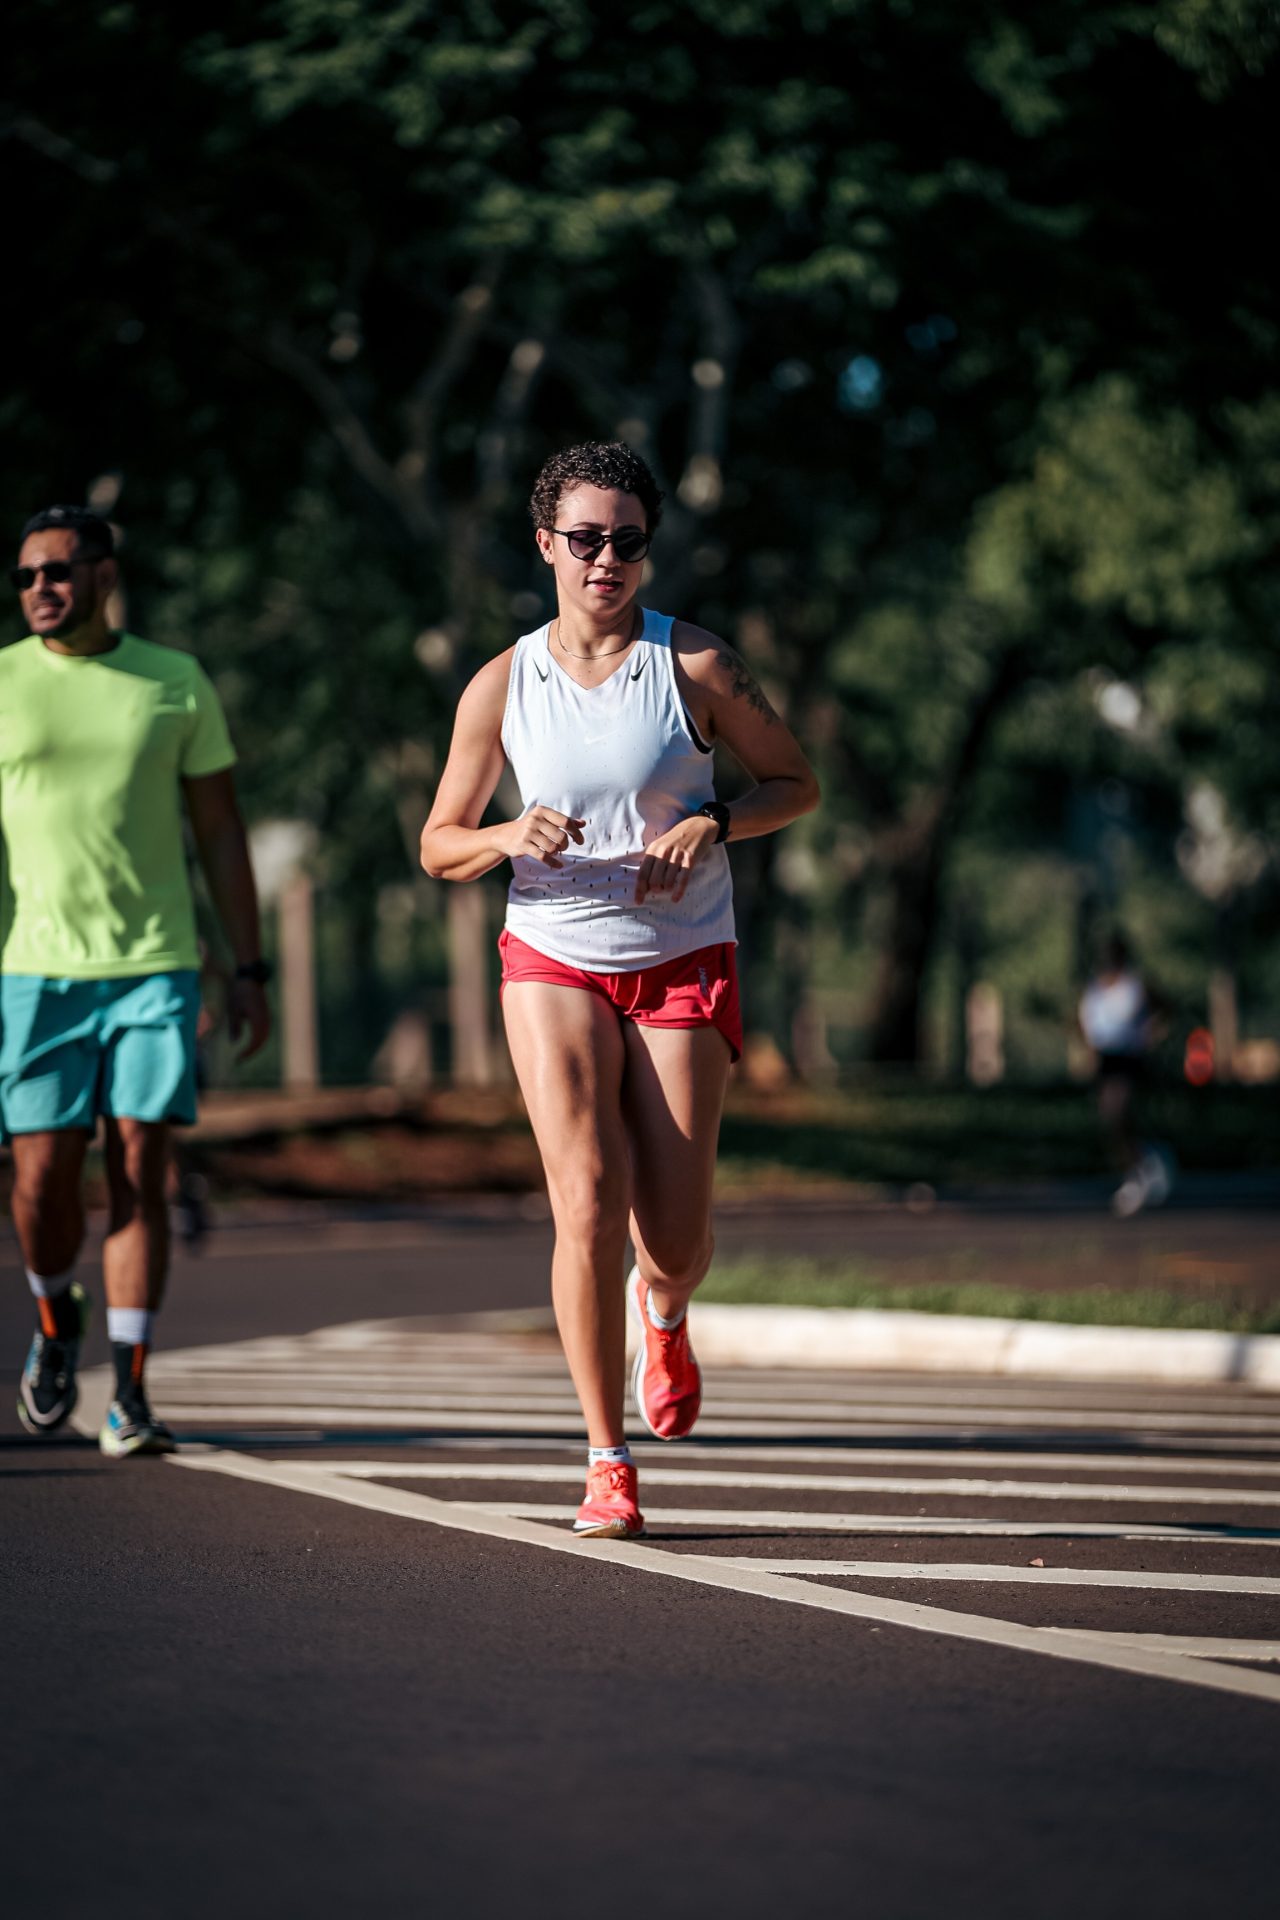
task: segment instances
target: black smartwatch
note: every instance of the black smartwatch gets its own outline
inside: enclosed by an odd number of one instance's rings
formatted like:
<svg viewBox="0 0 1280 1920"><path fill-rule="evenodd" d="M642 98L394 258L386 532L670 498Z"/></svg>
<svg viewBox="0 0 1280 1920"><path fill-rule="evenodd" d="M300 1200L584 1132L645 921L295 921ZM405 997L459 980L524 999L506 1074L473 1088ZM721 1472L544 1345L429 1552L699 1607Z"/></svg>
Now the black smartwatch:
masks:
<svg viewBox="0 0 1280 1920"><path fill-rule="evenodd" d="M274 977L274 969L271 963L265 959L260 958L238 965L235 970L235 978L263 986L267 985Z"/></svg>
<svg viewBox="0 0 1280 1920"><path fill-rule="evenodd" d="M714 820L717 825L716 843L722 843L728 838L730 830L730 812L727 804L713 799L702 805L698 810L699 815Z"/></svg>

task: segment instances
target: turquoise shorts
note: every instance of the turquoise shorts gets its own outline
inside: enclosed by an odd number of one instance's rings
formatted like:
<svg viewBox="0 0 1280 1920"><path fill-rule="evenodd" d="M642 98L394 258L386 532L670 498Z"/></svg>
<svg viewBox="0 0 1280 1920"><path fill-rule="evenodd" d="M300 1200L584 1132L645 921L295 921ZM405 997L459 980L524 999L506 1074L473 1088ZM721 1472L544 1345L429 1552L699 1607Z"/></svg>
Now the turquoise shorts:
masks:
<svg viewBox="0 0 1280 1920"><path fill-rule="evenodd" d="M0 975L0 1116L6 1135L79 1128L94 1131L99 1114L155 1122L193 1123L196 1111L196 1028L200 1005L198 974L193 969L109 979L82 980L18 974Z"/></svg>

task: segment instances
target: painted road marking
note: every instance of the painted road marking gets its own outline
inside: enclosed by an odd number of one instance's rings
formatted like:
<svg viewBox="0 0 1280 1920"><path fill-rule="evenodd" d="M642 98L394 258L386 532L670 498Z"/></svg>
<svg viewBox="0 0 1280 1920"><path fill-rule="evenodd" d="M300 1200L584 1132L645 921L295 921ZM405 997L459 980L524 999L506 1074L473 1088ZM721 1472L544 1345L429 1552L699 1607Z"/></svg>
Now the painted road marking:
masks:
<svg viewBox="0 0 1280 1920"><path fill-rule="evenodd" d="M402 1387L351 1385L349 1379L339 1386L329 1386L308 1376L305 1385L313 1399L323 1390L329 1407L347 1417L361 1406L435 1412L456 1408L518 1414L525 1410L562 1413L581 1419L578 1403L569 1388L555 1392L526 1388L516 1393L454 1387L448 1391L424 1390L412 1382ZM243 1403L277 1408L289 1405L288 1388L299 1384L295 1376L291 1381L274 1382L254 1377L229 1381L225 1391ZM167 1411L176 1414L184 1408L182 1385L156 1372L155 1390L164 1392ZM203 1408L218 1407L219 1383L211 1380L199 1382L198 1404Z"/></svg>
<svg viewBox="0 0 1280 1920"><path fill-rule="evenodd" d="M1052 1471L1083 1470L1216 1475L1280 1476L1280 1461L1207 1458L1198 1455L1129 1453L1127 1443L1116 1450L1028 1452L1016 1445L993 1451L946 1444L897 1448L876 1446L862 1455L878 1464L924 1465L933 1463L973 1467L1020 1468ZM680 1442L680 1459L700 1457L722 1460L758 1460L814 1465L841 1457L829 1446L760 1446L744 1443L704 1446L694 1439ZM632 1442L632 1452L648 1458L669 1457L669 1443ZM507 1444L500 1440L477 1440L467 1445L499 1448ZM531 1447L552 1448L556 1442L533 1440ZM444 1445L448 1442L427 1441L426 1446ZM1203 1445L1235 1443L1198 1442Z"/></svg>
<svg viewBox="0 0 1280 1920"><path fill-rule="evenodd" d="M1186 1456L1163 1453L1160 1437L1147 1437L1154 1451L1136 1454L1129 1449L1143 1444L1142 1436L1126 1431L1120 1454L1101 1448L1094 1454L1025 1453L1017 1438L995 1455L970 1448L960 1436L940 1442L936 1432L905 1425L893 1428L893 1437L903 1441L919 1435L919 1447L889 1449L878 1444L883 1430L846 1427L814 1446L812 1430L801 1425L782 1439L811 1444L750 1446L741 1428L731 1427L719 1443L679 1442L681 1457L786 1459L820 1462L854 1456L919 1462L933 1458L975 1464L983 1458L1004 1466L1036 1463L1125 1468L1132 1471L1167 1470L1171 1464L1186 1465ZM436 1423L433 1431L406 1430L406 1417L380 1411L365 1419L302 1423L297 1410L277 1405L266 1409L283 1443L314 1444L328 1438L333 1428L364 1430L371 1445L420 1449L456 1447L561 1451L581 1443L565 1436L565 1421L534 1415L526 1422L505 1423L462 1414ZM186 1418L198 1429L183 1437L220 1444L255 1445L261 1442L263 1408L253 1408L239 1416L244 1425L228 1428L229 1409L201 1409ZM1231 1460L1194 1462L1196 1471L1280 1474L1280 1462ZM1240 1442L1188 1435L1196 1447L1233 1456ZM1280 1452L1280 1443L1249 1439L1250 1453ZM699 1422L698 1433L706 1435L712 1423L706 1415ZM440 1427L465 1433L465 1440L450 1438ZM633 1454L649 1443L632 1441ZM298 1421L297 1428L280 1427L283 1421ZM167 1398L163 1412L174 1418ZM869 1442L864 1456L856 1443Z"/></svg>
<svg viewBox="0 0 1280 1920"><path fill-rule="evenodd" d="M1134 1487L1127 1484L1043 1482L965 1478L913 1478L885 1475L803 1474L727 1471L656 1467L645 1462L644 1485L726 1487L739 1489L897 1494L1131 1504L1267 1505L1280 1507L1280 1490L1167 1487ZM581 1479L580 1461L561 1466L406 1462L394 1467L385 1462L348 1460L325 1463L329 1471L354 1477L467 1481L491 1480L559 1483Z"/></svg>
<svg viewBox="0 0 1280 1920"><path fill-rule="evenodd" d="M1124 1426L1149 1443L1159 1435L1184 1452L1220 1449L1224 1443L1274 1455L1280 1447L1280 1423L1242 1416L1154 1416L1135 1403L1101 1412L1043 1408L1016 1415L1010 1410L950 1410L944 1405L880 1408L856 1398L810 1405L794 1402L778 1410L753 1397L727 1396L718 1382L709 1381L713 1402L706 1416L767 1438L787 1428L800 1437L825 1438L833 1426L855 1425L892 1441L895 1428L925 1433L940 1443L954 1434L1004 1428L1065 1447L1071 1441L1090 1450ZM570 1387L528 1382L491 1382L459 1364L450 1383L428 1384L411 1375L399 1380L380 1371L375 1379L363 1380L348 1373L340 1380L326 1380L307 1368L275 1379L248 1371L175 1376L171 1370L155 1368L157 1383L168 1404L222 1409L229 1404L327 1406L346 1414L354 1407L404 1406L435 1412L452 1407L500 1413L524 1409L579 1414Z"/></svg>
<svg viewBox="0 0 1280 1920"><path fill-rule="evenodd" d="M757 1461L803 1464L833 1463L854 1458L885 1464L1018 1468L1032 1471L1066 1469L1152 1474L1168 1473L1280 1477L1280 1461L1129 1452L1127 1442L1118 1450L1026 1452L1016 1443L995 1452L949 1443L896 1447L849 1445L842 1438L834 1445L753 1444L738 1439L712 1443L686 1439L679 1444L680 1460ZM571 1453L579 1463L582 1449L577 1441L531 1433L516 1435L470 1431L464 1438L400 1428L360 1435L361 1444L377 1448L380 1456L392 1458L401 1450L482 1453ZM332 1436L319 1427L253 1425L237 1429L220 1428L217 1435L194 1433L183 1437L196 1443L250 1447L273 1446L297 1448L323 1446ZM637 1439L630 1442L632 1453L641 1462L671 1458L670 1444Z"/></svg>
<svg viewBox="0 0 1280 1920"><path fill-rule="evenodd" d="M1087 1470L1150 1474L1175 1473L1204 1475L1280 1477L1280 1462L1164 1453L1131 1453L1126 1445L1112 1452L1104 1448L1089 1452L1026 1452L1016 1443L995 1452L949 1443L904 1447L825 1445L758 1445L743 1441L705 1443L697 1439L679 1442L679 1460L758 1461L800 1464L833 1463L850 1457L880 1464L1016 1468L1032 1471ZM522 1451L561 1454L572 1451L575 1464L580 1464L581 1445L566 1440L535 1435L518 1437L478 1433L461 1440L446 1436L390 1431L367 1440L389 1456L399 1449L419 1451L454 1451L464 1446L469 1453ZM326 1438L321 1428L249 1428L219 1435L222 1444L251 1446L272 1443L300 1446L317 1445ZM647 1440L632 1440L631 1450L639 1461L670 1460L671 1445Z"/></svg>
<svg viewBox="0 0 1280 1920"><path fill-rule="evenodd" d="M402 1425L406 1415L416 1415L457 1426L469 1424L493 1431L513 1421L516 1431L527 1421L537 1422L536 1431L559 1431L567 1421L579 1427L581 1418L576 1402L565 1397L563 1415L537 1411L521 1412L532 1404L528 1395L507 1406L489 1394L354 1394L349 1402L304 1398L294 1403L276 1390L253 1399L251 1382L240 1381L235 1396L223 1402L203 1382L201 1395L187 1399L175 1393L158 1368L149 1371L154 1399L163 1396L165 1417L189 1422L233 1420L250 1423L267 1411L278 1421L286 1416L308 1424L335 1426L358 1424ZM936 1438L941 1429L972 1433L995 1429L1016 1429L1033 1438L1048 1439L1057 1429L1114 1431L1121 1421L1137 1435L1171 1432L1185 1437L1186 1444L1203 1445L1195 1418L1151 1417L1139 1409L1095 1415L1063 1414L1031 1420L995 1409L983 1410L980 1422L948 1418L945 1414L923 1421L915 1408L878 1409L873 1420L866 1408L806 1410L805 1419L776 1420L760 1414L754 1402L730 1406L719 1400L716 1412L701 1417L698 1430L705 1435L741 1436L743 1429L754 1435L812 1439L815 1427L830 1426L834 1437L873 1437L892 1421L896 1434L913 1433ZM1242 1415L1232 1421L1219 1415L1213 1426L1247 1437L1252 1446L1255 1432L1265 1438L1277 1424Z"/></svg>
<svg viewBox="0 0 1280 1920"><path fill-rule="evenodd" d="M1194 1659L1237 1661L1264 1664L1280 1664L1280 1641L1264 1640L1142 1634L1105 1630L1105 1636L1113 1645L1140 1647L1155 1651L1164 1650ZM1054 1634L1070 1630L1049 1627L1043 1631Z"/></svg>
<svg viewBox="0 0 1280 1920"><path fill-rule="evenodd" d="M471 1344L438 1353L443 1339L421 1334L404 1334L382 1353L361 1342L350 1350L308 1336L291 1345L250 1341L222 1348L162 1354L154 1362L170 1379L200 1382L218 1375L248 1375L277 1387L295 1385L300 1369L319 1386L345 1387L363 1378L383 1383L404 1379L427 1388L456 1388L460 1360L475 1361L497 1390L531 1387L546 1391L570 1391L569 1376L559 1356L524 1353L485 1356ZM1252 1411L1280 1422L1273 1396L1209 1394L1191 1389L1185 1397L1147 1387L1113 1384L1104 1390L1044 1381L998 1397L1001 1408L1040 1414L1061 1407L1096 1412L1113 1410L1119 1403L1130 1411L1136 1394L1152 1413L1236 1416L1244 1399L1257 1400ZM865 1373L849 1376L846 1393L867 1407L906 1401L931 1410L943 1405L966 1413L992 1404L990 1384L940 1380L933 1394L906 1378L888 1382ZM789 1369L758 1369L740 1384L754 1404L792 1406L828 1403L841 1394L841 1379L828 1372L813 1378ZM725 1379L740 1369L711 1369L713 1378Z"/></svg>
<svg viewBox="0 0 1280 1920"><path fill-rule="evenodd" d="M170 1463L186 1470L220 1473L282 1490L319 1496L372 1511L573 1555L600 1564L837 1613L861 1620L978 1643L987 1647L1067 1659L1140 1677L1167 1680L1280 1705L1280 1677L1143 1645L1115 1645L1104 1634L1037 1628L829 1587L698 1556L675 1555L634 1543L588 1540L517 1517L337 1475L296 1463L269 1462L212 1449L169 1456Z"/></svg>
<svg viewBox="0 0 1280 1920"><path fill-rule="evenodd" d="M464 1429L557 1431L562 1424L578 1425L578 1410L560 1355L515 1333L436 1333L380 1322L363 1322L285 1338L273 1337L155 1357L150 1375L171 1416L187 1423L253 1423L269 1410L276 1425L286 1417L311 1425L395 1427L407 1416ZM988 1383L855 1377L843 1382L819 1371L759 1370L747 1382L726 1369L700 1430L705 1437L740 1437L742 1431L776 1440L813 1438L815 1428L833 1438L882 1436L891 1422L897 1438L981 1437L983 1430L1016 1430L1023 1438L1112 1433L1118 1425L1136 1429L1149 1443L1166 1434L1195 1450L1223 1447L1247 1435L1255 1452L1280 1453L1280 1408L1255 1395L1218 1393L1185 1398L1150 1389L1053 1383L1003 1385L996 1394Z"/></svg>
<svg viewBox="0 0 1280 1920"><path fill-rule="evenodd" d="M1180 1574L857 1560L764 1559L687 1550L690 1527L722 1532L726 1547L771 1533L914 1539L1065 1539L1179 1543L1205 1549L1280 1545L1280 1529L1223 1525L1221 1511L1280 1506L1280 1413L1250 1394L1182 1397L1114 1384L1095 1391L1060 1384L1015 1388L783 1373L721 1374L714 1410L677 1457L655 1443L637 1444L645 1487L734 1491L775 1501L789 1491L819 1496L822 1513L774 1508L646 1508L681 1551L576 1540L564 1525L576 1508L533 1499L454 1500L453 1492L544 1488L577 1495L581 1451L566 1442L581 1420L559 1355L514 1338L446 1336L366 1322L289 1340L255 1341L158 1357L151 1379L166 1412L224 1442L233 1424L246 1447L314 1445L328 1439L354 1454L352 1429L364 1430L361 1459L270 1461L186 1449L176 1464L212 1469L411 1518L853 1616L1280 1701L1280 1677L1255 1670L1274 1661L1274 1642L1039 1628L895 1601L833 1582L945 1581L983 1586L1144 1589L1188 1596L1280 1593L1280 1581L1244 1575ZM890 1500L1052 1503L1057 1512L1032 1522L912 1513L830 1512L831 1500L871 1494ZM1149 1523L1064 1519L1066 1503L1160 1507ZM389 1480L448 1486L450 1498L374 1483ZM1185 1505L1204 1513L1205 1524L1165 1518Z"/></svg>
<svg viewBox="0 0 1280 1920"><path fill-rule="evenodd" d="M459 1316L431 1322L413 1318L345 1323L298 1335L266 1336L221 1343L203 1350L213 1359L235 1359L247 1352L292 1365L301 1354L347 1359L371 1359L391 1367L406 1362L430 1368L448 1367L459 1353L482 1353L498 1366L513 1369L538 1368L565 1372L549 1309L497 1316ZM1038 1405L1046 1396L1066 1398L1074 1402L1105 1401L1132 1389L1123 1379L1055 1379L1052 1375L1039 1379L1001 1379L1012 1404ZM750 1369L762 1392L826 1394L840 1374L828 1367L786 1366ZM1242 1392L1228 1382L1212 1386L1149 1381L1138 1388L1153 1405L1179 1406L1188 1392L1204 1407L1230 1409ZM927 1398L930 1381L911 1368L876 1369L860 1374L861 1390L873 1398L911 1392ZM987 1397L991 1389L987 1383L964 1369L939 1377L944 1391L957 1400ZM1268 1398L1265 1390L1255 1389L1258 1398Z"/></svg>
<svg viewBox="0 0 1280 1920"><path fill-rule="evenodd" d="M726 1564L799 1576L956 1582L974 1584L1005 1583L1032 1586L1051 1585L1263 1596L1280 1595L1280 1579L1264 1577L1168 1573L1049 1567L1005 1566L987 1563L888 1562L758 1558L726 1556Z"/></svg>
<svg viewBox="0 0 1280 1920"><path fill-rule="evenodd" d="M1049 1537L1180 1540L1203 1544L1218 1542L1280 1547L1280 1531L1207 1524L1084 1523L1072 1520L1015 1522L929 1516L722 1508L652 1508L645 1502L646 1519L656 1524L673 1527L694 1525L745 1531L887 1533L941 1536ZM573 1520L577 1506L515 1500L468 1503L478 1511L536 1519Z"/></svg>

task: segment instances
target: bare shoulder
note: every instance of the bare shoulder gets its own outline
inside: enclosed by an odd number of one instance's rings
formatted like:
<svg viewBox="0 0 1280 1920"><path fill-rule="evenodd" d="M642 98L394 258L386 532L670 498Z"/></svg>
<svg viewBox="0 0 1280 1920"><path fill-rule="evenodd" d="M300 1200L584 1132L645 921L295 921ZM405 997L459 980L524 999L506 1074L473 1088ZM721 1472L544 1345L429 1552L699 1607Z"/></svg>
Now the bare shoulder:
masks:
<svg viewBox="0 0 1280 1920"><path fill-rule="evenodd" d="M725 644L717 635L690 622L678 619L673 621L671 632L672 649L683 671L699 684L710 684L714 677L714 663L717 652L724 649Z"/></svg>
<svg viewBox="0 0 1280 1920"><path fill-rule="evenodd" d="M458 718L474 726L482 726L491 721L495 729L500 727L507 699L512 662L516 651L514 646L505 650L482 666L468 684L459 701Z"/></svg>
<svg viewBox="0 0 1280 1920"><path fill-rule="evenodd" d="M714 703L739 703L767 724L775 723L777 717L767 697L741 654L719 636L687 622L675 621L672 630L672 646L684 674Z"/></svg>

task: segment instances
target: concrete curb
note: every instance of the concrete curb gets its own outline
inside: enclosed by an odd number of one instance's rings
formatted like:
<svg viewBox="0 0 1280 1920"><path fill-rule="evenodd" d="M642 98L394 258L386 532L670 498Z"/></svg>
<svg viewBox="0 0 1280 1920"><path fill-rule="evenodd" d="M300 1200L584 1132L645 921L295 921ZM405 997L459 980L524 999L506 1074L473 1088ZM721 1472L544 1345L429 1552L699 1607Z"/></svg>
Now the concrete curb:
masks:
<svg viewBox="0 0 1280 1920"><path fill-rule="evenodd" d="M962 1373L1083 1380L1153 1382L1186 1385L1232 1383L1280 1393L1280 1335L1234 1335L1224 1332L1080 1325L900 1311L695 1304L691 1323L697 1355L710 1364Z"/></svg>
<svg viewBox="0 0 1280 1920"><path fill-rule="evenodd" d="M1235 1384L1266 1392L1280 1392L1280 1336L1071 1324L905 1311L704 1304L694 1301L691 1324L697 1356L712 1365L959 1374L1105 1382L1186 1385ZM555 1313L549 1307L404 1317L397 1323L412 1332L474 1332L556 1339ZM627 1357L635 1355L635 1325L629 1312L626 1319Z"/></svg>

